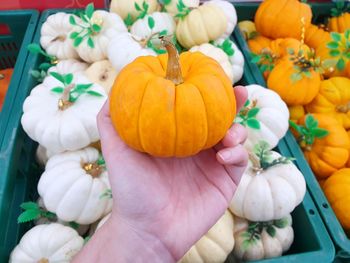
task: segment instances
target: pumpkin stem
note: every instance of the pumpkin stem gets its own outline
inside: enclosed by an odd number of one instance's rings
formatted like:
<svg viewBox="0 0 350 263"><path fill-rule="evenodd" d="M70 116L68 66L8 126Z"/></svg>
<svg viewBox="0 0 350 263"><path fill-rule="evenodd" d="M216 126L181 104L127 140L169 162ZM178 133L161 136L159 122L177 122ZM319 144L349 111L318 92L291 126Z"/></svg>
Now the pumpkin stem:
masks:
<svg viewBox="0 0 350 263"><path fill-rule="evenodd" d="M36 263L49 263L49 260L46 258L42 258Z"/></svg>
<svg viewBox="0 0 350 263"><path fill-rule="evenodd" d="M153 33L149 36L146 38L140 40L136 40L132 35L132 37L135 41L139 42L139 44L143 47L141 48L145 48L150 40L156 36L159 35L160 32L157 32Z"/></svg>
<svg viewBox="0 0 350 263"><path fill-rule="evenodd" d="M104 167L100 165L96 162L94 163L84 163L82 166L85 171L94 178L98 177L103 173L104 169Z"/></svg>
<svg viewBox="0 0 350 263"><path fill-rule="evenodd" d="M58 105L59 109L63 111L64 110L70 107L73 103L69 101L69 96L70 92L75 86L76 85L72 83L66 87L65 87L62 95L58 102Z"/></svg>
<svg viewBox="0 0 350 263"><path fill-rule="evenodd" d="M346 103L348 104L342 105L337 105L336 107L336 111L342 113L348 113L350 110L350 102Z"/></svg>
<svg viewBox="0 0 350 263"><path fill-rule="evenodd" d="M253 165L252 169L253 169L254 172L256 172L256 175L262 174L260 173L263 171L263 167L262 169L261 164L259 158L253 153L249 153L249 158L251 161Z"/></svg>
<svg viewBox="0 0 350 263"><path fill-rule="evenodd" d="M4 79L5 77L5 75L0 73L0 80Z"/></svg>
<svg viewBox="0 0 350 263"><path fill-rule="evenodd" d="M162 45L165 47L168 53L168 61L167 66L166 79L170 80L171 81L176 85L178 85L184 82L182 75L181 67L180 65L179 58L179 54L174 44L168 39L162 36L163 37L160 37Z"/></svg>

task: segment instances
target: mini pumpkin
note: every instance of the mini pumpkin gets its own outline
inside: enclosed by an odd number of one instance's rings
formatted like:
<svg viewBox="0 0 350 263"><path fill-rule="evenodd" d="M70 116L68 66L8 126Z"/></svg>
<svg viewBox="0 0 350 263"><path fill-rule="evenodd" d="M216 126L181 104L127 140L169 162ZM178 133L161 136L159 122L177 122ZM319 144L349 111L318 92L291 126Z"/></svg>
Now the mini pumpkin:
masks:
<svg viewBox="0 0 350 263"><path fill-rule="evenodd" d="M110 62L109 60L103 60L94 63L89 66L84 72L88 79L93 83L95 83L103 87L106 93L108 95L111 88L118 73L114 68Z"/></svg>
<svg viewBox="0 0 350 263"><path fill-rule="evenodd" d="M290 214L282 219L264 222L254 222L238 217L233 218L235 222L234 227L235 246L233 252L236 258L246 261L255 260L259 260L269 258L273 258L281 256L284 252L288 251L294 240L294 232L292 226L292 218Z"/></svg>
<svg viewBox="0 0 350 263"><path fill-rule="evenodd" d="M297 134L297 139L304 152L304 156L309 163L314 173L319 179L326 178L339 169L344 167L349 157L350 141L345 129L343 127L336 119L324 114L309 114L306 115L298 121L298 125L291 123L293 129Z"/></svg>
<svg viewBox="0 0 350 263"><path fill-rule="evenodd" d="M40 263L49 262L55 262L68 263L72 261L74 256L78 253L83 246L84 241L74 229L57 223L50 224L38 225L29 230L21 239L19 243L11 253L9 262L13 263L36 262Z"/></svg>
<svg viewBox="0 0 350 263"><path fill-rule="evenodd" d="M263 35L274 39L279 38L291 37L293 38L300 39L302 30L303 27L307 28L311 24L312 12L310 6L297 0L266 0L260 4L257 11L255 15L254 21L258 32Z"/></svg>
<svg viewBox="0 0 350 263"><path fill-rule="evenodd" d="M345 231L350 232L350 209L349 202L350 194L349 196L350 190L350 168L345 168L339 170L334 173L328 178L327 178L322 187L325 194L332 208Z"/></svg>
<svg viewBox="0 0 350 263"><path fill-rule="evenodd" d="M44 204L48 211L55 213L59 219L69 222L74 221L80 224L91 224L110 212L112 207L112 199L105 195L106 191L110 191L110 187L107 173L104 162L99 153L96 149L89 147L82 150L74 152L68 152L56 155L50 158L46 165L45 171L40 178L38 185L38 194L42 197Z"/></svg>
<svg viewBox="0 0 350 263"><path fill-rule="evenodd" d="M77 150L87 146L91 143L99 140L99 134L97 128L96 118L98 113L105 101L107 96L103 88L99 85L90 83L88 79L81 73L61 75L56 72L51 72L49 76L45 78L44 82L35 87L25 101L23 105L23 115L21 121L23 128L30 138L36 141L52 153L57 153Z"/></svg>
<svg viewBox="0 0 350 263"><path fill-rule="evenodd" d="M180 263L220 263L224 262L227 257L232 250L234 246L235 241L233 236L234 228L234 223L232 214L226 209L225 213L211 229L187 252L179 262Z"/></svg>
<svg viewBox="0 0 350 263"><path fill-rule="evenodd" d="M143 56L156 56L156 52L152 49L146 46L149 40L145 39L141 39L128 33L120 33L112 39L109 45L108 50L108 58L117 72L120 72L125 66L133 61L138 57Z"/></svg>
<svg viewBox="0 0 350 263"><path fill-rule="evenodd" d="M79 57L85 61L90 63L106 59L107 57L107 50L109 43L113 37L122 32L127 32L127 29L122 19L118 15L102 10L92 11L94 11L86 14L86 15L83 14L80 16L85 17L85 20L73 15L74 21L74 29L70 36L74 40L73 44L77 51Z"/></svg>
<svg viewBox="0 0 350 263"><path fill-rule="evenodd" d="M207 43L212 40L215 40L222 36L225 32L227 27L227 19L224 13L221 8L211 3L212 4L208 4L202 5L197 8L192 10L185 16L180 18L177 25L176 31L176 35L177 39L182 46L188 49L193 46L202 44Z"/></svg>
<svg viewBox="0 0 350 263"><path fill-rule="evenodd" d="M278 93L288 106L303 105L310 103L317 95L321 84L321 75L318 71L318 65L314 64L315 60L312 60L306 56L294 56L292 57L286 56L276 64L269 75L267 82L267 86Z"/></svg>
<svg viewBox="0 0 350 263"><path fill-rule="evenodd" d="M112 0L110 4L110 12L118 14L122 19L126 19L129 15L134 20L139 16L141 12L145 12L146 14L150 14L154 12L159 8L157 0Z"/></svg>
<svg viewBox="0 0 350 263"><path fill-rule="evenodd" d="M226 17L227 21L226 31L225 31L223 35L220 36L220 39L224 40L230 37L237 23L237 14L235 8L233 4L227 1L221 0L212 0L204 2L205 6L207 4L211 4L215 5L221 9Z"/></svg>
<svg viewBox="0 0 350 263"><path fill-rule="evenodd" d="M348 2L346 1L336 1L335 3L335 7L331 9L331 16L332 16L328 21L328 27L330 31L339 32L339 33L343 33L348 29L350 29L350 15L349 10L350 12L350 6Z"/></svg>
<svg viewBox="0 0 350 263"><path fill-rule="evenodd" d="M306 191L306 187L305 180L302 174L292 162L287 158L282 156L276 152L270 151L270 145L262 141L256 145L250 155L250 159L246 169L237 188L229 207L234 214L252 221L265 221L276 220L285 217L294 210L296 206L302 202Z"/></svg>
<svg viewBox="0 0 350 263"><path fill-rule="evenodd" d="M343 77L334 77L329 79L322 81L318 95L315 98L310 104L306 105L306 110L311 113L320 113L329 115L335 118L342 124L345 129L350 129L350 89L349 91L350 83L350 79Z"/></svg>
<svg viewBox="0 0 350 263"><path fill-rule="evenodd" d="M48 54L56 57L59 59L66 59L79 58L78 54L74 48L72 38L71 40L70 35L73 29L73 25L70 24L69 20L71 15L63 12L59 12L49 16L43 24L41 28L40 41L41 46L45 49Z"/></svg>
<svg viewBox="0 0 350 263"><path fill-rule="evenodd" d="M260 54L263 49L265 49L269 48L271 40L271 39L268 38L261 35L256 35L253 37L249 38L247 42L249 47L252 52L256 54Z"/></svg>
<svg viewBox="0 0 350 263"><path fill-rule="evenodd" d="M125 67L120 73L112 89L110 100L110 114L114 125L120 137L131 147L139 151L148 153L155 156L174 156L181 157L195 154L204 149L212 147L222 139L231 125L235 115L236 103L231 82L219 64L213 59L206 56L199 52L184 52L179 56L175 47L167 38L162 40L169 54L164 54L157 57L140 57Z"/></svg>
<svg viewBox="0 0 350 263"><path fill-rule="evenodd" d="M10 68L6 69L0 70L0 112L1 112L4 102L5 98L8 88L9 87L13 72L13 68Z"/></svg>
<svg viewBox="0 0 350 263"><path fill-rule="evenodd" d="M270 145L271 149L275 147L288 130L289 124L288 122L289 116L288 108L278 94L261 86L255 84L246 86L248 93L248 100L237 116L235 121L246 127L248 132L248 136L244 146L250 152L256 144L263 140L264 140Z"/></svg>
<svg viewBox="0 0 350 263"><path fill-rule="evenodd" d="M244 20L239 22L238 23L238 27L241 32L242 33L245 40L249 40L254 38L254 37L258 35L257 31L256 33L256 28L254 22L249 20Z"/></svg>
<svg viewBox="0 0 350 263"><path fill-rule="evenodd" d="M309 47L315 49L316 51L317 47L318 47L331 40L330 33L324 30L324 28L311 24L306 28L305 35L305 42Z"/></svg>
<svg viewBox="0 0 350 263"><path fill-rule="evenodd" d="M84 72L88 67L88 64L77 60L75 59L69 59L65 60L60 60L56 65L51 67L48 69L48 73L52 72L56 72L63 75L65 74L74 73Z"/></svg>
<svg viewBox="0 0 350 263"><path fill-rule="evenodd" d="M288 107L290 118L291 121L296 122L306 114L306 111L304 106L300 105L295 105L297 106L290 106Z"/></svg>
<svg viewBox="0 0 350 263"><path fill-rule="evenodd" d="M233 72L233 80L232 78L233 83L236 83L242 78L244 69L244 58L242 53L240 50L233 41L228 38L226 39L219 39L213 42L215 43L213 44L220 48L226 53L229 58Z"/></svg>
<svg viewBox="0 0 350 263"><path fill-rule="evenodd" d="M233 79L233 74L234 74L232 66L228 56L227 55L223 50L211 44L206 43L204 44L200 44L202 45L192 47L189 51L192 52L200 52L207 56L212 58L216 60L221 66L231 81L232 83Z"/></svg>

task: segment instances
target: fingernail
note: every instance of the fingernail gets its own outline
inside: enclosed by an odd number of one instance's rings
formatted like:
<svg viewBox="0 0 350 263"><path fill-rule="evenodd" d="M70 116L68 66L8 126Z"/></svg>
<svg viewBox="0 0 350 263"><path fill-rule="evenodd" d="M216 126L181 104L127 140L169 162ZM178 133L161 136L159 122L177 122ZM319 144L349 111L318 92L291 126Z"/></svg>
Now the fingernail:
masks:
<svg viewBox="0 0 350 263"><path fill-rule="evenodd" d="M228 150L223 150L225 151L221 151L219 154L219 155L223 161L229 161L231 157L231 152Z"/></svg>

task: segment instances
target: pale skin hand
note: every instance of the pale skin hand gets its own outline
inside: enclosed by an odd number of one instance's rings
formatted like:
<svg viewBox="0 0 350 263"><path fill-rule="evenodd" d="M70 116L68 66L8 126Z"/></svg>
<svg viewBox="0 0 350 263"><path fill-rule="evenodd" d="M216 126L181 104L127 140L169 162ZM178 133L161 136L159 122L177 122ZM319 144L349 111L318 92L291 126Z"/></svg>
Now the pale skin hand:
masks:
<svg viewBox="0 0 350 263"><path fill-rule="evenodd" d="M223 140L216 147L201 152L194 156L186 158L156 158L133 150L122 142L112 125L107 102L98 116L98 123L104 157L107 165L113 196L114 204L111 218L95 234L80 253L75 257L74 262L168 262L177 262L186 252L223 214L227 208L247 164L248 156L242 145L247 135L245 128L238 124L234 124L227 133ZM242 107L247 97L247 93L244 87L236 87L234 91L236 96L238 110Z"/></svg>

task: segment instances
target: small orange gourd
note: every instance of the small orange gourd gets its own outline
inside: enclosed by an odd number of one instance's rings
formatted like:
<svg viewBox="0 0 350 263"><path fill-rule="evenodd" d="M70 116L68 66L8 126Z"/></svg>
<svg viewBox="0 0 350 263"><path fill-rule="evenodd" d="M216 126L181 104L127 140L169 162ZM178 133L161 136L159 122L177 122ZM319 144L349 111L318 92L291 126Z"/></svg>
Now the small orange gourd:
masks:
<svg viewBox="0 0 350 263"><path fill-rule="evenodd" d="M308 27L311 23L312 14L310 6L297 0L264 0L260 5L255 15L255 23L257 31L261 34L272 39L290 37L300 39L301 34L303 26Z"/></svg>
<svg viewBox="0 0 350 263"><path fill-rule="evenodd" d="M311 113L321 113L329 115L333 118L337 119L342 126L346 129L350 129L350 79L343 77L334 77L329 79L321 81L320 89L318 94L312 102L306 106L307 111Z"/></svg>
<svg viewBox="0 0 350 263"><path fill-rule="evenodd" d="M271 39L268 38L261 35L258 35L254 37L249 39L248 40L247 42L250 49L252 53L259 54L264 49L269 48L271 40Z"/></svg>
<svg viewBox="0 0 350 263"><path fill-rule="evenodd" d="M174 156L179 157L189 156L216 145L224 136L234 120L236 112L236 102L231 82L221 67L215 60L208 57L199 52L184 52L179 56L175 47L169 40L163 39L162 41L169 53L156 57L148 56L140 57L125 67L119 74L112 88L110 99L110 113L113 124L119 135L126 144L139 151L148 153L155 156L164 157Z"/></svg>
<svg viewBox="0 0 350 263"><path fill-rule="evenodd" d="M320 46L327 42L331 41L331 38L329 32L328 32L321 27L311 24L310 25L310 26L306 28L305 37L305 43L311 48L315 49Z"/></svg>
<svg viewBox="0 0 350 263"><path fill-rule="evenodd" d="M10 68L6 69L0 70L0 110L1 112L2 108L7 91L10 84L11 79L13 72L13 68Z"/></svg>
<svg viewBox="0 0 350 263"><path fill-rule="evenodd" d="M291 122L291 126L297 135L297 139L304 152L304 155L316 176L320 179L325 178L345 166L349 157L350 144L350 140L346 131L335 119L327 115L321 114L308 114L299 120L297 125Z"/></svg>
<svg viewBox="0 0 350 263"><path fill-rule="evenodd" d="M297 106L289 106L288 109L290 114L290 118L289 119L294 122L296 122L306 114L306 112L304 106L300 105L295 105Z"/></svg>
<svg viewBox="0 0 350 263"><path fill-rule="evenodd" d="M312 60L306 55L301 56L297 55L286 56L280 60L274 67L269 76L267 82L267 86L278 93L288 106L305 105L312 101L318 93L321 82L321 76L318 70L318 66L312 58Z"/></svg>
<svg viewBox="0 0 350 263"><path fill-rule="evenodd" d="M330 31L332 31L342 33L346 31L348 29L350 29L350 12L349 14L350 9L350 5L347 0L347 4L344 0L342 1L337 0L335 4L336 5L335 7L331 9L331 13L332 17L328 20L328 27Z"/></svg>
<svg viewBox="0 0 350 263"><path fill-rule="evenodd" d="M340 170L339 170L334 173L324 182L323 186L323 190L328 200L338 219L345 231L349 233L350 229L350 168L345 168Z"/></svg>

